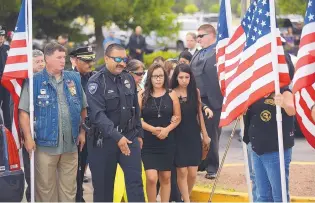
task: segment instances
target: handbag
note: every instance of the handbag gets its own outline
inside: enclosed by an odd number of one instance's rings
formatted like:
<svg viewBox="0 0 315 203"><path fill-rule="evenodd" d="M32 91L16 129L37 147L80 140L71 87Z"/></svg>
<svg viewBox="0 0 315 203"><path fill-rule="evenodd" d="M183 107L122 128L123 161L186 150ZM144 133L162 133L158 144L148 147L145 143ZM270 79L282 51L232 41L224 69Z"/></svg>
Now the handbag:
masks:
<svg viewBox="0 0 315 203"><path fill-rule="evenodd" d="M14 139L10 131L0 124L0 202L21 202L23 198L24 192L24 173L20 165L19 150L18 150Z"/></svg>

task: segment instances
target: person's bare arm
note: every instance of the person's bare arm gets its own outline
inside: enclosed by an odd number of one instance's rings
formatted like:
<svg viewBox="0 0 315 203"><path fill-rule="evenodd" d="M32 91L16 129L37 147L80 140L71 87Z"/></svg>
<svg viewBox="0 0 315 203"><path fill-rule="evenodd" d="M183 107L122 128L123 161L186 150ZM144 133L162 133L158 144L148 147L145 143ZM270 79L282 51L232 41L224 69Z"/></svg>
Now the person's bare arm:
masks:
<svg viewBox="0 0 315 203"><path fill-rule="evenodd" d="M173 102L173 116L177 118L175 122L174 121L169 124L166 128L162 128L161 132L158 136L159 139L164 139L168 136L169 132L176 128L180 123L181 121L181 112L179 100L177 96L175 91L173 91L170 93L169 94Z"/></svg>
<svg viewBox="0 0 315 203"><path fill-rule="evenodd" d="M200 92L197 88L198 96L198 103L199 109L198 113L199 121L201 129L201 132L203 136L203 140L204 144L209 144L211 140L208 135L205 124L204 119L202 112L202 104L200 94Z"/></svg>
<svg viewBox="0 0 315 203"><path fill-rule="evenodd" d="M19 110L19 123L23 133L25 142L24 141L24 145L26 149L28 152L29 153L36 149L36 146L31 134L30 122L30 118L29 113L23 110Z"/></svg>

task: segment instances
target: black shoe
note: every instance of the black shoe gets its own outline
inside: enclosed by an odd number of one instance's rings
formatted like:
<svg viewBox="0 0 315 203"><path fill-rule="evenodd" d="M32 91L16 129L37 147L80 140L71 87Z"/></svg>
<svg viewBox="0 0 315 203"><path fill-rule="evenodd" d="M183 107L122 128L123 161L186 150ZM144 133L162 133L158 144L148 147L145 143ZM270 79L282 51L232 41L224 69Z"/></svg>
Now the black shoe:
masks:
<svg viewBox="0 0 315 203"><path fill-rule="evenodd" d="M207 173L205 176L206 179L210 179L211 180L216 178L216 173Z"/></svg>

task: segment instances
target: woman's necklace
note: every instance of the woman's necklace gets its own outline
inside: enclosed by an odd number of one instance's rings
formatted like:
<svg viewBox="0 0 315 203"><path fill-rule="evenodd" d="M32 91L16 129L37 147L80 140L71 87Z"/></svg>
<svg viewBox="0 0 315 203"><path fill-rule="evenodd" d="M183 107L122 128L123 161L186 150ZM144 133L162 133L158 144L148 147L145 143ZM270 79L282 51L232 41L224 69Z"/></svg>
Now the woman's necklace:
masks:
<svg viewBox="0 0 315 203"><path fill-rule="evenodd" d="M157 99L153 98L154 104L157 110L158 118L161 118L162 116L160 112L160 107L161 109L163 97L161 97L159 106L157 106L156 100Z"/></svg>

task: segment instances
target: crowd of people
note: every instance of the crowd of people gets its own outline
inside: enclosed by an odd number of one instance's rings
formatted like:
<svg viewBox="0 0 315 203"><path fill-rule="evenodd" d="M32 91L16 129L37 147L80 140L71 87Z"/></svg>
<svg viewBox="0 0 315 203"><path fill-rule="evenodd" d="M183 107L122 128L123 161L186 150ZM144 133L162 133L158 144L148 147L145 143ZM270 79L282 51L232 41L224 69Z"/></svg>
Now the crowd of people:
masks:
<svg viewBox="0 0 315 203"><path fill-rule="evenodd" d="M210 179L216 178L219 165L219 140L221 132L219 125L223 99L218 80L216 62L216 30L211 24L204 24L198 28L197 33L186 33L187 49L181 53L177 59L166 59L157 56L147 70L143 62L143 44L145 40L141 35L141 27L137 27L129 42L132 46L128 56L125 48L113 37L104 43L104 66L97 71L92 71L95 55L91 47L80 47L67 54L67 49L59 42L49 42L42 51L33 50L34 93L29 96L29 84L27 79L23 85L19 106L19 115L20 125L24 140L23 152L26 182L30 187L30 163L29 154L34 153L35 171L35 200L46 202L84 202L82 185L87 164L91 170L93 189L93 202L112 202L117 165L119 164L124 173L127 201L145 202L146 197L149 202L156 202L158 193L162 202L177 201L190 202L190 196L195 183L198 171L206 171L205 178ZM294 142L294 129L293 120L295 113L293 96L289 87L283 87L279 95L269 94L252 105L244 115L245 132L244 141L248 147L254 202L270 202L282 200L281 191L280 170L277 135L276 105L281 106L283 118L284 154L288 199L289 195L288 182L289 170ZM32 137L30 127L30 96L34 99L34 138ZM0 30L0 44L1 58L9 48L4 43L4 37ZM5 89L0 85L2 109L5 115L6 105ZM65 71L66 57L69 57L73 70ZM142 165L144 166L146 181L142 179ZM26 197L30 202L30 191L28 186ZM315 107L311 113L315 121ZM202 49L197 49L197 42ZM10 122L5 125L10 129ZM1 74L5 63L2 63Z"/></svg>

